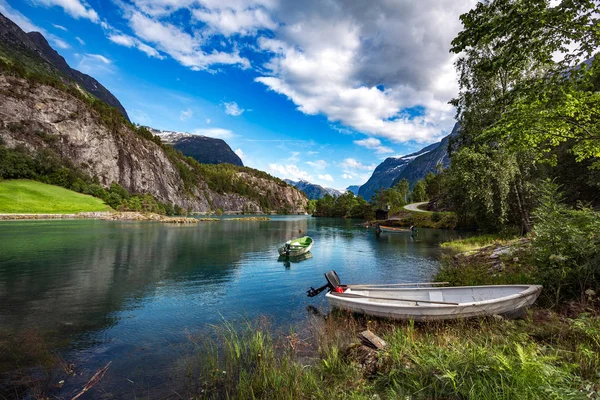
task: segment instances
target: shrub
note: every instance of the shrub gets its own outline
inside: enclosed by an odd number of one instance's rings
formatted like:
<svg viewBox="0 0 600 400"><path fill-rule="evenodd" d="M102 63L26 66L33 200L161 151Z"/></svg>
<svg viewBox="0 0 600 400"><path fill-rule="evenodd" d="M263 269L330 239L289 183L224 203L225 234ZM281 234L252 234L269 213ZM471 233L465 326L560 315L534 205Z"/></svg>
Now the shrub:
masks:
<svg viewBox="0 0 600 400"><path fill-rule="evenodd" d="M576 209L570 208L562 203L558 185L547 181L541 188L539 196L539 205L533 212L534 223L532 245L535 255L539 277L546 290L553 293L557 302L563 298L574 298L578 297L585 301L585 291L589 289L596 291L599 287L600 271L600 214L587 207L581 205Z"/></svg>

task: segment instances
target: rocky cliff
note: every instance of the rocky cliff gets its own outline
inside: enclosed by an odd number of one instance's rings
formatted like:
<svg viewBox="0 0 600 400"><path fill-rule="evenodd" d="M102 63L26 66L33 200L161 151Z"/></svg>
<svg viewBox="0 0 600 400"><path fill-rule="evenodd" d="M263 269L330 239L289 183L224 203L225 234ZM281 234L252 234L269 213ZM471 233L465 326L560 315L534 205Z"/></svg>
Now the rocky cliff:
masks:
<svg viewBox="0 0 600 400"><path fill-rule="evenodd" d="M225 141L221 139L181 132L177 132L160 130L148 127L151 132L161 138L163 142L172 146L184 154L197 160L198 162L208 164L215 164L228 163L234 165L243 166L242 160L230 147Z"/></svg>
<svg viewBox="0 0 600 400"><path fill-rule="evenodd" d="M35 152L45 149L52 149L98 179L105 187L115 182L134 193L150 193L160 201L178 205L193 212L208 212L219 208L227 212L240 212L285 211L295 213L303 213L308 201L298 190L259 171L254 172L250 168L236 172L232 178L243 184L250 181L255 191L267 198L269 202L261 201L259 194L252 197L238 193L220 193L209 188L211 182L206 181L181 160L175 160L160 146L152 141L139 136L131 127L124 123L115 128L109 128L102 120L100 115L81 99L58 88L28 81L24 79L0 74L0 138L7 147L22 145ZM185 185L181 173L192 176L193 185Z"/></svg>
<svg viewBox="0 0 600 400"><path fill-rule="evenodd" d="M17 25L0 13L0 55L4 54L8 59L15 59L34 70L58 76L74 82L96 97L109 105L117 108L125 118L129 121L125 108L114 95L94 78L70 67L62 56L55 51L48 43L42 34L38 32L24 33Z"/></svg>
<svg viewBox="0 0 600 400"><path fill-rule="evenodd" d="M376 168L368 181L359 188L359 195L368 200L369 200L374 193L381 188L386 189L393 186L401 180L405 178L408 180L411 187L418 181L422 179L430 172L435 172L439 165L443 168L447 167L450 162L447 151L448 142L450 137L458 133L459 125L456 123L450 135L446 136L442 141L430 145L414 153L401 157L390 157L385 160Z"/></svg>

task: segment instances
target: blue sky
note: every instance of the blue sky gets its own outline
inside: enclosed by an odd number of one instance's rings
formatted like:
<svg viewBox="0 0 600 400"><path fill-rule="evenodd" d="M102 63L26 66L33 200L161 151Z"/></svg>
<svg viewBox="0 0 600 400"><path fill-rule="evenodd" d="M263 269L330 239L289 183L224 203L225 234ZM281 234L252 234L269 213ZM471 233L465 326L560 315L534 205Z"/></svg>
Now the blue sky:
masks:
<svg viewBox="0 0 600 400"><path fill-rule="evenodd" d="M223 138L242 158L245 164L283 178L302 179L338 189L365 182L377 164L387 157L408 154L438 140L452 129L455 110L446 103L458 92L449 43L461 27L457 17L474 6L474 1L454 0L393 1L329 0L160 0L0 0L0 11L27 31L40 30L71 66L93 76L115 94L127 110L132 121L159 129L181 131Z"/></svg>

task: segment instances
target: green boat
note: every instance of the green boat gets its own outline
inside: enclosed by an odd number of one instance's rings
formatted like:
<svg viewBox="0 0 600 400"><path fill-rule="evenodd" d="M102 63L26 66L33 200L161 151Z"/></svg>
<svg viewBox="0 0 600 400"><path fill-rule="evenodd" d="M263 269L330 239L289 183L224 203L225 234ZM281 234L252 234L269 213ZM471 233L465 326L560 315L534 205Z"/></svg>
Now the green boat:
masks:
<svg viewBox="0 0 600 400"><path fill-rule="evenodd" d="M312 247L313 243L313 239L308 236L303 237L288 241L282 246L278 248L279 256L296 257L302 255L310 251Z"/></svg>

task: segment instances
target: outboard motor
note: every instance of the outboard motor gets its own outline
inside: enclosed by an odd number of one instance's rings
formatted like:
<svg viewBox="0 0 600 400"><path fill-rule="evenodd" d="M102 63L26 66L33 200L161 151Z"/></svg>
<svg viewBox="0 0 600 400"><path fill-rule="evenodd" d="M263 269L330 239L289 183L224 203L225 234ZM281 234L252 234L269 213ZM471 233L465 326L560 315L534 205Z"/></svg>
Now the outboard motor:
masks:
<svg viewBox="0 0 600 400"><path fill-rule="evenodd" d="M333 269L324 274L327 281L327 284L321 287L316 289L312 287L307 291L308 297L315 297L323 291L329 287L330 291L343 292L345 289L344 285L341 285L340 279L338 275Z"/></svg>

